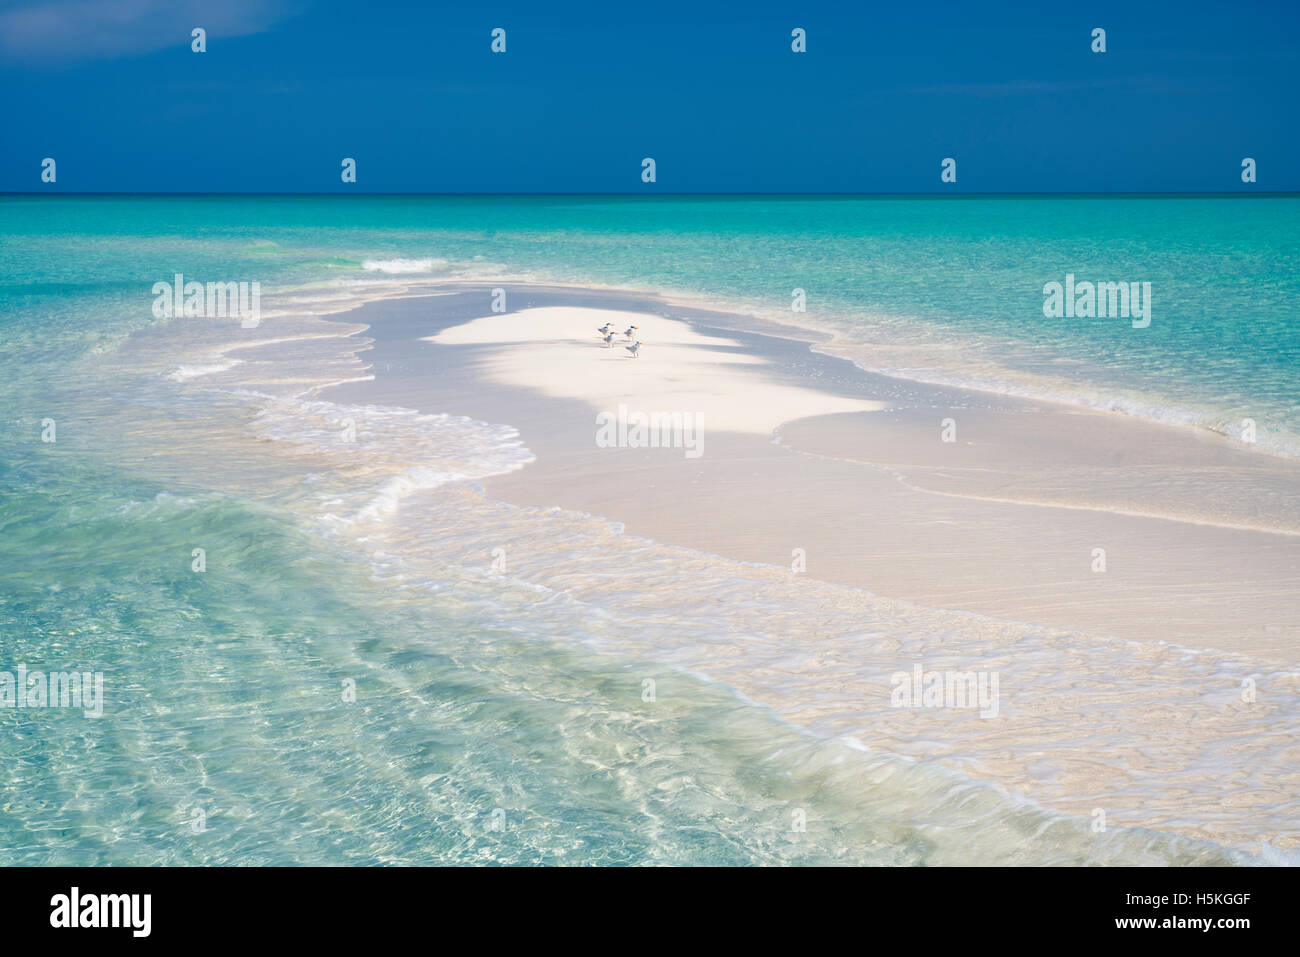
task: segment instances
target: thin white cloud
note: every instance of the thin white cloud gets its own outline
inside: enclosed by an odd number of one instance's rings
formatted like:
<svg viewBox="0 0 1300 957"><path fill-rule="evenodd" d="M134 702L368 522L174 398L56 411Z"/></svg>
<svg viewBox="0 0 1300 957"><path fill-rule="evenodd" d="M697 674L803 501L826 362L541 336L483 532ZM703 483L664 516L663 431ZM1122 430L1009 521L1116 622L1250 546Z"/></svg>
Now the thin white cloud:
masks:
<svg viewBox="0 0 1300 957"><path fill-rule="evenodd" d="M84 60L114 58L153 52L174 45L188 48L192 29L199 26L207 30L209 46L225 38L257 34L300 12L304 4L296 0L65 0L34 2L30 0L0 0L0 60L28 65L43 63L63 64Z"/></svg>

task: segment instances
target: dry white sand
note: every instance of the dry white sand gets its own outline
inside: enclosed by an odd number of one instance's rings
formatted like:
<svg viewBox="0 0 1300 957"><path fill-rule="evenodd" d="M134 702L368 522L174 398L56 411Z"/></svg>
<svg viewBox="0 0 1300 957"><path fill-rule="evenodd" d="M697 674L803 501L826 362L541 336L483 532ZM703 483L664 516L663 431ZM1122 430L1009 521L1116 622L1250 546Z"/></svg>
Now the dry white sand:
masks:
<svg viewBox="0 0 1300 957"><path fill-rule="evenodd" d="M533 308L510 314L483 317L438 333L426 340L441 345L494 346L478 360L481 371L492 382L535 390L547 396L582 400L596 410L613 410L621 403L633 410L692 413L710 430L768 435L784 421L834 413L883 409L886 403L846 399L813 389L779 383L763 375L771 360L745 352L737 340L701 334L684 322L650 314L574 306ZM612 346L606 349L596 331L608 321L619 332ZM629 354L624 331L638 325L635 337L643 343L638 357Z"/></svg>

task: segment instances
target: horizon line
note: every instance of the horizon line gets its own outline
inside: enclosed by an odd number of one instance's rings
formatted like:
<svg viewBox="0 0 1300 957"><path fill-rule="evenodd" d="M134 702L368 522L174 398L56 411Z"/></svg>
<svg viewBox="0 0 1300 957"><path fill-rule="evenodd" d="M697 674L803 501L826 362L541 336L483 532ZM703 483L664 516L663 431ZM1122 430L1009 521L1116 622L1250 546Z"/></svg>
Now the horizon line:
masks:
<svg viewBox="0 0 1300 957"><path fill-rule="evenodd" d="M1300 190L1171 191L1017 191L861 192L729 192L707 191L675 192L665 191L643 192L617 192L467 191L463 192L361 191L313 192L299 191L106 191L41 190L0 190L0 196L147 197L337 197L433 197L456 198L527 197L590 197L613 198L693 197L710 198L725 197L748 198L930 198L937 199L1002 197L1085 198L1152 197L1232 198L1243 197L1268 198L1300 196Z"/></svg>

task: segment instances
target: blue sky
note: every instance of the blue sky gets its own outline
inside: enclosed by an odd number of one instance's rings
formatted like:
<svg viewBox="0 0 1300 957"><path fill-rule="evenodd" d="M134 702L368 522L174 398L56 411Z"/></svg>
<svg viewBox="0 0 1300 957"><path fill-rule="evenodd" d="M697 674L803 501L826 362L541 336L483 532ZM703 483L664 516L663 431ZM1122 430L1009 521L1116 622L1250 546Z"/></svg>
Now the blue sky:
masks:
<svg viewBox="0 0 1300 957"><path fill-rule="evenodd" d="M339 3L326 0L0 0L0 190L86 192L978 192L1287 191L1300 189L1300 2L1276 2L892 4L794 2L496 3ZM1249 155L1259 163L1256 185L1241 183L1241 160ZM207 53L190 52L190 29L207 28ZM358 183L341 183L341 158L357 159ZM957 183L940 183L942 158L957 159ZM507 53L490 52L492 28L507 30ZM1107 30L1107 53L1090 52L1092 28ZM657 183L641 182L641 159L656 158ZM57 160L57 183L39 181L44 157ZM794 27L807 30L807 53L790 52Z"/></svg>

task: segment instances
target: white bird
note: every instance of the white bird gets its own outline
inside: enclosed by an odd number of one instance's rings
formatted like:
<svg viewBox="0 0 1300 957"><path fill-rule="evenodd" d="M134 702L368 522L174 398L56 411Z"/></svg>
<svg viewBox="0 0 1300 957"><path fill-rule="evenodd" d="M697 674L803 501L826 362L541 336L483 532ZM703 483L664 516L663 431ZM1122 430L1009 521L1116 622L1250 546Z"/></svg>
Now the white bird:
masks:
<svg viewBox="0 0 1300 957"><path fill-rule="evenodd" d="M607 322L597 330L602 336L609 335L614 328L610 322Z"/></svg>
<svg viewBox="0 0 1300 957"><path fill-rule="evenodd" d="M603 341L608 349L611 345L613 339L617 333L612 329L603 336Z"/></svg>
<svg viewBox="0 0 1300 957"><path fill-rule="evenodd" d="M642 344L640 340L638 340L633 344L625 347L631 354L634 359L638 357L639 350Z"/></svg>
<svg viewBox="0 0 1300 957"><path fill-rule="evenodd" d="M634 334L638 327L632 324L626 331L625 329L624 335L628 340L632 340L634 338Z"/></svg>

